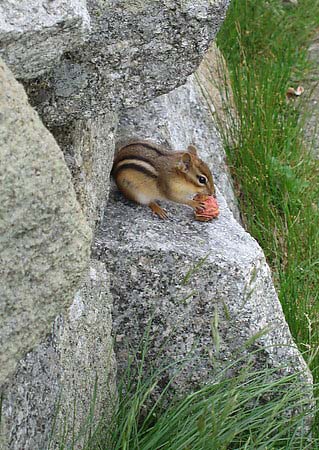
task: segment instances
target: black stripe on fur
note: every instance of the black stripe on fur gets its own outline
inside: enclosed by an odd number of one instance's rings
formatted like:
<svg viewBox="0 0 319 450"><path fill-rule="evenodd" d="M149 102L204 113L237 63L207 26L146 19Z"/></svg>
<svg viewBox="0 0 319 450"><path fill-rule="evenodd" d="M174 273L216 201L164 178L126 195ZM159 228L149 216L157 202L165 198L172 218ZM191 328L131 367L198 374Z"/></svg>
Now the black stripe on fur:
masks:
<svg viewBox="0 0 319 450"><path fill-rule="evenodd" d="M123 170L128 169L132 169L142 173L152 178L156 179L159 177L145 167L138 164L132 163L128 163L126 164L122 164L121 166L117 167L114 168L113 172L113 176L115 177Z"/></svg>

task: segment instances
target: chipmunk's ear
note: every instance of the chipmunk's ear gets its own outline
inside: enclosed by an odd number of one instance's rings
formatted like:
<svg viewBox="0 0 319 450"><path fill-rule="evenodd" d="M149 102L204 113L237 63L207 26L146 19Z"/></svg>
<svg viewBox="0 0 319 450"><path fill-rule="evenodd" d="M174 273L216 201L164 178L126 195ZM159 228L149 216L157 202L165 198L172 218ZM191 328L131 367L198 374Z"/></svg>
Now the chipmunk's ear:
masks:
<svg viewBox="0 0 319 450"><path fill-rule="evenodd" d="M187 149L187 151L195 156L197 156L197 148L193 145L189 145Z"/></svg>
<svg viewBox="0 0 319 450"><path fill-rule="evenodd" d="M192 158L190 153L186 152L182 154L178 163L178 164L177 168L183 172L188 172L190 169L192 162Z"/></svg>

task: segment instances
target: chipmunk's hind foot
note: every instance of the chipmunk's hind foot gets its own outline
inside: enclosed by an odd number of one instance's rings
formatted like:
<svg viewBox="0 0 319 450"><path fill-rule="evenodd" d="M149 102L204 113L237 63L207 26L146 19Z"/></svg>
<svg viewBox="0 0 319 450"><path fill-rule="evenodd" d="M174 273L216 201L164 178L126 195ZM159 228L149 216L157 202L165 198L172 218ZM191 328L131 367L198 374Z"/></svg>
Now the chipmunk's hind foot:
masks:
<svg viewBox="0 0 319 450"><path fill-rule="evenodd" d="M162 219L167 219L168 217L168 216L165 210L160 207L156 202L152 202L147 206L149 206L153 213Z"/></svg>

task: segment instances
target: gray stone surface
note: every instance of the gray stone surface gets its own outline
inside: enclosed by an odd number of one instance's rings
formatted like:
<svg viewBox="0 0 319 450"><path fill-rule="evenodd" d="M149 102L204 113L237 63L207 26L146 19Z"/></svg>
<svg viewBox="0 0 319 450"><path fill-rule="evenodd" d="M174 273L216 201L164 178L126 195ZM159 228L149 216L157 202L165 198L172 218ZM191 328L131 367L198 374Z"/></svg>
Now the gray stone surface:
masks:
<svg viewBox="0 0 319 450"><path fill-rule="evenodd" d="M209 109L210 117L215 124L221 135L226 138L227 142L234 142L236 126L238 125L238 119L230 79L226 62L221 52L215 43L213 42L194 75L194 83L201 92L201 103L206 103L206 110Z"/></svg>
<svg viewBox="0 0 319 450"><path fill-rule="evenodd" d="M35 111L29 105L23 87L18 83L5 65L0 60L0 263L0 350L0 384L14 371L18 360L44 337L56 315L64 311L70 304L79 282L87 266L91 240L91 233L76 199L70 174L67 168L61 151L52 136L43 125Z"/></svg>
<svg viewBox="0 0 319 450"><path fill-rule="evenodd" d="M87 6L91 20L92 30L89 41L77 50L67 53L51 73L36 80L28 86L28 94L45 121L50 124L64 124L75 118L85 118L103 114L105 109L114 110L136 106L172 89L186 81L187 76L193 72L217 31L224 18L230 0L202 0L198 2L174 0L155 0L144 2L137 0L116 0L109 2L89 0Z"/></svg>
<svg viewBox="0 0 319 450"><path fill-rule="evenodd" d="M219 90L222 86L222 81L217 87L216 83L217 77L211 78L212 71L207 70L207 66L217 71L219 54L215 46L212 46L195 75L189 77L186 84L137 108L130 109L120 116L120 121L118 126L117 139L124 140L133 136L144 139L148 139L166 145L174 150L182 150L192 143L197 146L200 156L210 166L216 184L226 198L228 205L237 219L240 220L240 216L232 186L232 182L227 169L225 153L217 126L218 121L217 116L222 118L221 120L227 121L223 108L224 104Z"/></svg>
<svg viewBox="0 0 319 450"><path fill-rule="evenodd" d="M64 426L67 431L67 440L69 440L74 429L75 435L86 430L85 421L88 418L96 383L96 398L92 424L97 426L98 418L108 420L113 410L116 399L115 386L115 363L111 335L111 314L112 300L109 293L109 281L104 264L97 261L91 261L88 273L69 310L68 316L64 318L60 316L56 319L50 336L20 361L16 375L5 385L2 418L2 429L3 448L14 450L31 450L47 448L55 417L56 427L51 442L51 449L58 448L59 434ZM83 435L74 448L82 448ZM74 407L76 412L75 426L73 427Z"/></svg>
<svg viewBox="0 0 319 450"><path fill-rule="evenodd" d="M164 221L152 215L149 209L124 200L116 190L111 196L104 222L95 242L95 255L105 262L111 277L111 289L114 299L113 327L116 336L115 350L120 375L126 367L129 353L128 348L139 348L143 335L151 318L149 351L145 366L176 363L165 371L159 383L174 379L172 385L180 395L213 378L215 371L242 355L248 355L255 368L276 367L284 366L288 372L303 370L307 378L311 378L304 362L292 339L273 285L270 272L261 249L256 242L238 223L228 209L219 191L220 217L209 223L195 222L191 209L178 205L169 205L170 220ZM264 330L268 332L258 337L247 346L248 340ZM184 361L183 370L180 371L180 361Z"/></svg>
<svg viewBox="0 0 319 450"><path fill-rule="evenodd" d="M75 121L71 124L66 126L50 128L64 154L68 166L72 174L74 186L78 200L87 219L93 231L96 225L102 219L109 188L110 181L109 176L113 162L114 146L114 140L117 123L117 116L113 113L109 112L105 112L105 114L93 119Z"/></svg>
<svg viewBox="0 0 319 450"><path fill-rule="evenodd" d="M90 20L86 7L86 0L21 0L17 1L11 0L2 0L0 4L0 54L17 78L32 78L50 70L58 61L63 53L81 45L88 36Z"/></svg>

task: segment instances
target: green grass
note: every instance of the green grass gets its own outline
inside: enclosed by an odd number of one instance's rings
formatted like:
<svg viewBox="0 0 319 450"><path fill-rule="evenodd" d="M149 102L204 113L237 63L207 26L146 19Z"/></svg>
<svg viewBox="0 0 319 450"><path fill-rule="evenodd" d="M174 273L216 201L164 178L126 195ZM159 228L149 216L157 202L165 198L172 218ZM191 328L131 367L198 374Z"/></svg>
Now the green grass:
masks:
<svg viewBox="0 0 319 450"><path fill-rule="evenodd" d="M280 0L233 0L228 12L227 18L218 36L218 44L223 53L230 72L231 82L238 113L238 126L232 127L231 131L224 130L229 165L233 175L245 226L260 244L273 271L273 276L286 317L293 335L300 348L305 354L316 381L319 381L319 218L318 201L319 197L318 162L312 155L310 146L304 145L302 129L305 117L300 100L287 102L285 94L288 87L302 85L310 69L307 59L307 48L312 35L319 28L319 2L315 0L299 0L298 6L285 5Z"/></svg>
<svg viewBox="0 0 319 450"><path fill-rule="evenodd" d="M299 374L278 376L278 369L253 370L248 359L233 362L215 377L214 382L180 399L171 399L168 395L170 384L161 389L161 395L155 403L152 394L164 369L148 371L143 367L145 354L143 350L139 364L130 364L119 387L118 409L115 413L110 425L102 421L97 424L89 424L88 433L68 444L65 435L59 446L52 447L62 450L75 450L79 446L85 450L177 450L269 450L273 449L302 450L318 448L319 444L309 433L309 421L314 412L308 400L310 386L303 383ZM229 378L229 372L234 370L237 366L236 374ZM239 363L243 369L238 370Z"/></svg>
<svg viewBox="0 0 319 450"><path fill-rule="evenodd" d="M120 401L120 413L116 418L114 427L111 431L109 442L95 448L121 450L153 450L157 449L176 450L193 450L254 449L269 449L282 448L286 449L313 448L314 442L309 440L307 433L303 434L308 413L305 398L305 389L295 375L271 381L273 373L270 369L250 373L247 367L236 376L226 379L226 369L213 384L204 387L181 400L173 402L171 406L164 409L166 393L165 389L160 400L152 410L145 414L145 405L156 381L156 377L140 382L138 388L126 393ZM291 417L292 408L300 411ZM299 429L300 435L296 435Z"/></svg>
<svg viewBox="0 0 319 450"><path fill-rule="evenodd" d="M257 450L283 449L288 450L319 449L319 440L311 434L311 423L317 408L311 399L312 387L301 373L292 373L285 367L265 367L258 370L255 365L260 353L263 360L264 349L257 349L230 362L216 373L210 383L191 393L182 393L178 387L178 397L171 385L175 380L169 373L174 373L177 378L184 368L183 361L176 361L167 365L159 360L147 365L151 325L150 321L137 349L128 351L130 355L127 366L118 383L118 397L111 419L108 411L97 421L94 411L98 394L96 385L92 394L91 405L84 423L79 427L75 413L73 428L69 420L57 420L54 424L48 449L73 450L80 448L84 450ZM260 336L257 334L246 342L248 347ZM70 429L66 431L65 422L69 423ZM75 428L81 431L77 434L73 432Z"/></svg>

